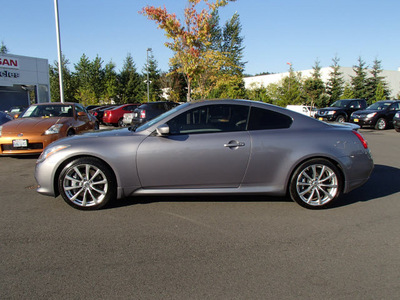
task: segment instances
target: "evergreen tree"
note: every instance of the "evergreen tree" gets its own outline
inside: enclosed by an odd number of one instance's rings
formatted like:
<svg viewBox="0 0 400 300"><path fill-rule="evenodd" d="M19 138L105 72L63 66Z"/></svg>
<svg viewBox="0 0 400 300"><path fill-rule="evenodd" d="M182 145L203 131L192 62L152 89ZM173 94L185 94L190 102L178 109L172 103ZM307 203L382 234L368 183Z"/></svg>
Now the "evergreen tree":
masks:
<svg viewBox="0 0 400 300"><path fill-rule="evenodd" d="M161 87L166 90L166 95L167 93L168 100L176 102L182 102L186 101L186 93L187 95L186 86L186 82L184 74L177 72L172 66L168 73L163 72L160 76Z"/></svg>
<svg viewBox="0 0 400 300"><path fill-rule="evenodd" d="M93 69L94 65L84 53L81 57L79 63L75 64L75 68L74 77L76 78L77 86L75 97L81 104L85 106L99 103L99 95L97 92L98 87L93 86L99 81L93 77L97 72ZM96 64L98 64L98 59Z"/></svg>
<svg viewBox="0 0 400 300"><path fill-rule="evenodd" d="M353 89L349 83L347 83L349 82L345 83L345 85L343 93L340 99L352 99L356 98L354 96Z"/></svg>
<svg viewBox="0 0 400 300"><path fill-rule="evenodd" d="M111 61L105 66L104 75L104 90L102 98L105 104L106 103L110 103L114 102L117 96L118 92L118 83L117 74L115 70L115 64Z"/></svg>
<svg viewBox="0 0 400 300"><path fill-rule="evenodd" d="M7 54L9 51L7 47L6 46L2 40L0 48L0 54Z"/></svg>
<svg viewBox="0 0 400 300"><path fill-rule="evenodd" d="M344 81L343 74L340 70L339 60L340 60L336 55L332 60L332 66L331 64L332 71L330 72L330 76L328 80L326 88L327 88L327 93L329 97L329 98L328 102L326 106L330 105L334 102L340 99L344 91Z"/></svg>
<svg viewBox="0 0 400 300"><path fill-rule="evenodd" d="M320 63L317 59L313 68L313 72L311 77L307 78L304 82L304 89L307 96L307 102L312 106L316 105L320 107L324 107L327 105L327 101L328 97L326 96L325 89L325 85L321 78L321 70Z"/></svg>
<svg viewBox="0 0 400 300"><path fill-rule="evenodd" d="M154 57L154 56L150 51L149 58L149 59L148 67L146 62L146 67L144 67L142 73L142 77L147 79L147 71L149 74L149 100L152 101L160 101L161 99L162 91L160 79L160 72L162 72L158 69L158 65L157 62ZM146 81L145 89L142 93L141 97L140 97L142 101L147 101L147 83Z"/></svg>
<svg viewBox="0 0 400 300"><path fill-rule="evenodd" d="M118 95L117 102L120 104L131 103L138 102L142 98L144 87L143 88L144 82L144 78L137 73L135 64L132 57L130 52L125 59L123 68L120 73L118 77Z"/></svg>
<svg viewBox="0 0 400 300"><path fill-rule="evenodd" d="M79 101L75 98L75 93L77 86L76 81L68 67L70 61L63 55L61 59L63 80L64 99L69 102L75 102ZM59 77L59 72L58 61L54 61L54 65L49 65L50 93L51 91L51 102L61 102L60 92Z"/></svg>
<svg viewBox="0 0 400 300"><path fill-rule="evenodd" d="M367 78L367 69L365 61L364 62L360 56L358 59L358 65L354 65L353 67L353 71L354 71L356 75L355 76L351 76L351 82L353 93L353 97L356 99L367 99L368 95Z"/></svg>
<svg viewBox="0 0 400 300"><path fill-rule="evenodd" d="M385 89L382 82L379 82L375 92L374 99L375 101L386 100L387 98L387 96L385 92Z"/></svg>
<svg viewBox="0 0 400 300"><path fill-rule="evenodd" d="M278 90L279 97L274 104L284 107L291 104L302 104L305 102L306 98L303 91L302 81L302 77L300 72L296 73L293 68L291 64L290 65L289 76L283 78Z"/></svg>
<svg viewBox="0 0 400 300"><path fill-rule="evenodd" d="M368 103L371 104L379 100L377 98L376 99L378 86L380 86L381 91L379 91L381 100L388 99L390 94L387 83L384 81L384 77L379 75L382 71L381 65L381 61L376 58L373 63L373 67L370 71L371 76L367 80L367 95Z"/></svg>

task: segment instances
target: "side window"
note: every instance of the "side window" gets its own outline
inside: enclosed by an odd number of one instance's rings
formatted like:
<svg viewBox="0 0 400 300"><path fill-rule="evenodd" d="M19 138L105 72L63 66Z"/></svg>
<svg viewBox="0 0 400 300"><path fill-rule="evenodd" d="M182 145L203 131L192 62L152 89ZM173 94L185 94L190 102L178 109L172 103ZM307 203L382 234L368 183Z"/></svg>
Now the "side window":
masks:
<svg viewBox="0 0 400 300"><path fill-rule="evenodd" d="M170 126L170 134L193 134L217 132L224 132L241 131L246 130L249 108L248 106L238 105L208 105L192 109L192 110L185 112L166 123Z"/></svg>
<svg viewBox="0 0 400 300"><path fill-rule="evenodd" d="M289 116L266 109L256 107L252 107L251 110L249 122L248 126L248 130L256 130L277 129L281 129L288 128L292 125L292 120Z"/></svg>
<svg viewBox="0 0 400 300"><path fill-rule="evenodd" d="M79 105L75 105L76 113L81 112L85 112L85 110L83 109L84 108Z"/></svg>

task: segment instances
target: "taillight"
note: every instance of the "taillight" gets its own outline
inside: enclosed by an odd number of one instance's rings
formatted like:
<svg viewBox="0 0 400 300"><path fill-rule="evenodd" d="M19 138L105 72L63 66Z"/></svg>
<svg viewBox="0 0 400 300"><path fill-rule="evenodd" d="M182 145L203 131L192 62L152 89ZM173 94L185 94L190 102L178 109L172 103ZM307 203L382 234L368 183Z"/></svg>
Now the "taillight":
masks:
<svg viewBox="0 0 400 300"><path fill-rule="evenodd" d="M140 118L144 118L142 119L146 118L146 111L144 110L142 110L140 114Z"/></svg>
<svg viewBox="0 0 400 300"><path fill-rule="evenodd" d="M362 144L365 149L368 149L368 145L367 142L359 132L353 130L353 132L358 138Z"/></svg>

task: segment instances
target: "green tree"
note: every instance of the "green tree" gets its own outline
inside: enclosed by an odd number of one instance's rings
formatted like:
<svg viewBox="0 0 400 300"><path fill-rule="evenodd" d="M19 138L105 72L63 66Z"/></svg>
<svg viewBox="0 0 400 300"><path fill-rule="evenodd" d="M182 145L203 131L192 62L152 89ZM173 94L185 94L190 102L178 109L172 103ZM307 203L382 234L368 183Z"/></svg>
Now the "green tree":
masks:
<svg viewBox="0 0 400 300"><path fill-rule="evenodd" d="M354 96L353 89L350 84L351 83L346 82L345 84L343 93L340 99L352 99L356 98Z"/></svg>
<svg viewBox="0 0 400 300"><path fill-rule="evenodd" d="M101 82L101 78L98 78L100 73L101 65L101 60L98 56L92 63L90 60L84 53L81 57L79 63L75 64L75 68L74 77L76 78L77 86L75 97L79 102L85 106L99 103L99 99L101 95L102 87L97 85Z"/></svg>
<svg viewBox="0 0 400 300"><path fill-rule="evenodd" d="M278 88L278 92L279 98L275 100L274 104L284 107L291 104L302 104L305 102L306 98L304 94L302 80L302 76L300 72L295 72L291 64L290 65L289 76L283 78Z"/></svg>
<svg viewBox="0 0 400 300"><path fill-rule="evenodd" d="M340 72L340 67L339 63L340 59L336 56L332 59L332 66L331 64L332 71L330 72L330 76L327 82L326 87L329 98L328 102L326 106L330 105L334 102L340 99L344 91L344 81L343 74L344 73Z"/></svg>
<svg viewBox="0 0 400 300"><path fill-rule="evenodd" d="M388 99L390 94L387 83L384 81L384 77L379 75L383 71L381 67L381 61L376 58L373 63L372 69L370 71L371 76L367 79L367 95L368 103L371 104L379 100L381 100ZM379 94L380 98L384 98L382 99L377 99L378 87L380 88Z"/></svg>
<svg viewBox="0 0 400 300"><path fill-rule="evenodd" d="M7 54L9 51L7 47L6 46L2 40L0 48L0 54Z"/></svg>
<svg viewBox="0 0 400 300"><path fill-rule="evenodd" d="M356 75L355 76L351 76L351 82L353 93L353 97L356 99L367 99L368 95L367 78L367 67L365 62L360 56L358 59L358 65L354 65L353 67L353 71L354 71Z"/></svg>
<svg viewBox="0 0 400 300"><path fill-rule="evenodd" d="M379 82L375 92L374 99L375 101L386 100L387 98L387 96L385 92L385 89L382 82Z"/></svg>
<svg viewBox="0 0 400 300"><path fill-rule="evenodd" d="M149 74L149 100L152 101L158 101L161 99L162 91L160 79L160 72L161 72L158 68L158 64L154 57L154 56L151 52L149 55L148 68L147 66L147 62L142 72L142 77L147 79L147 71ZM146 88L142 96L142 101L147 101L147 81L145 86Z"/></svg>
<svg viewBox="0 0 400 300"><path fill-rule="evenodd" d="M187 91L186 90L186 82L184 74L177 72L172 66L168 72L162 72L160 76L161 88L165 89L165 93L170 101L178 102L182 102L186 100Z"/></svg>
<svg viewBox="0 0 400 300"><path fill-rule="evenodd" d="M118 97L116 102L120 104L131 103L143 100L143 91L145 90L144 85L144 78L137 72L135 64L133 59L130 53L129 53L124 61L123 69L121 71L118 77Z"/></svg>
<svg viewBox="0 0 400 300"><path fill-rule="evenodd" d="M320 107L325 107L327 104L327 100L328 98L326 94L325 85L321 78L321 70L320 63L317 59L313 68L313 72L311 76L304 81L304 87L305 93L307 97L307 101L306 103L312 106L316 105Z"/></svg>
<svg viewBox="0 0 400 300"><path fill-rule="evenodd" d="M104 89L102 98L105 104L106 103L111 103L115 101L118 94L118 76L115 70L116 66L115 65L111 60L105 67L104 74Z"/></svg>
<svg viewBox="0 0 400 300"><path fill-rule="evenodd" d="M63 76L63 81L64 97L65 101L74 102L79 101L75 97L75 93L77 86L76 81L74 77L68 67L70 61L63 55L61 59L62 68ZM51 102L61 102L60 92L59 77L59 72L58 61L54 61L54 65L49 65L49 74L50 84L51 98Z"/></svg>

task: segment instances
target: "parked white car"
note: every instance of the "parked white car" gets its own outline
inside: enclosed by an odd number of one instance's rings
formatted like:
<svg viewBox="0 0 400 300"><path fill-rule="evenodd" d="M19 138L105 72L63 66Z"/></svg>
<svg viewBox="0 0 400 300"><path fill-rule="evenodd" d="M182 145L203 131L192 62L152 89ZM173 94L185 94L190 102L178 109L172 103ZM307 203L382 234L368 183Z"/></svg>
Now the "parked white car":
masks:
<svg viewBox="0 0 400 300"><path fill-rule="evenodd" d="M316 108L311 107L313 106L297 105L287 105L286 108L293 111L304 114L305 115L312 117L314 117L314 116L316 112Z"/></svg>

